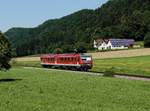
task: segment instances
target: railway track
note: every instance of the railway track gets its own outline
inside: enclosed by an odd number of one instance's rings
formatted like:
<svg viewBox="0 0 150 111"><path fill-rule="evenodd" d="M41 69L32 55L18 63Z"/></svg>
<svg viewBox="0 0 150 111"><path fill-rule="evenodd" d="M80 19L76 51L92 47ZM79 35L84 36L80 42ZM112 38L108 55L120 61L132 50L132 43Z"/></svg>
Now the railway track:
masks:
<svg viewBox="0 0 150 111"><path fill-rule="evenodd" d="M24 67L22 68L29 69L34 69L45 70L58 71L62 72L62 71L75 73L76 74L84 74L92 76L104 76L104 73L100 72L96 72L90 71L87 72L77 71L68 70L54 69L40 68L36 67ZM133 80L150 81L150 77L146 76L133 75L125 74L114 74L113 77L118 78L126 79Z"/></svg>

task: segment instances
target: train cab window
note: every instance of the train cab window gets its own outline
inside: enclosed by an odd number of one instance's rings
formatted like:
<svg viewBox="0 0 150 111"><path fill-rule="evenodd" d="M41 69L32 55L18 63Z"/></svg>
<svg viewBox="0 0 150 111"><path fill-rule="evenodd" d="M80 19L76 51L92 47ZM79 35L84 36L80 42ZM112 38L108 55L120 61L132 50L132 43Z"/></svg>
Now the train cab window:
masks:
<svg viewBox="0 0 150 111"><path fill-rule="evenodd" d="M92 60L90 56L81 56L81 59L84 61L91 61Z"/></svg>

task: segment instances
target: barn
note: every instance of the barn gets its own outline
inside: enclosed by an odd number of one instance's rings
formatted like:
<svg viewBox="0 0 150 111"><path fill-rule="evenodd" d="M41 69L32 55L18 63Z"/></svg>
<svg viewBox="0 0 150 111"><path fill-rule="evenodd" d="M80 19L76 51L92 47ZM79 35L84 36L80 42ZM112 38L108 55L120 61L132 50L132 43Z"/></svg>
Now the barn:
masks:
<svg viewBox="0 0 150 111"><path fill-rule="evenodd" d="M133 46L135 42L133 39L96 39L98 40L94 40L94 48L98 49L99 50L110 50L125 49L129 49L127 48L133 47Z"/></svg>

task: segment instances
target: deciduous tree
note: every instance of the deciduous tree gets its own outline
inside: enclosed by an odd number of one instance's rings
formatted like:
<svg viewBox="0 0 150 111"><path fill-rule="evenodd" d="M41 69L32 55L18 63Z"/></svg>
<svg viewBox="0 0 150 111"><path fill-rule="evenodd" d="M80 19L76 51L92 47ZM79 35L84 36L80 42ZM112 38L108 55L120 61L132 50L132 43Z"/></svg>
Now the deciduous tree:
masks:
<svg viewBox="0 0 150 111"><path fill-rule="evenodd" d="M9 42L1 32L0 33L0 70L6 69L6 70L10 68L11 67L9 63L11 58L11 54L10 43Z"/></svg>

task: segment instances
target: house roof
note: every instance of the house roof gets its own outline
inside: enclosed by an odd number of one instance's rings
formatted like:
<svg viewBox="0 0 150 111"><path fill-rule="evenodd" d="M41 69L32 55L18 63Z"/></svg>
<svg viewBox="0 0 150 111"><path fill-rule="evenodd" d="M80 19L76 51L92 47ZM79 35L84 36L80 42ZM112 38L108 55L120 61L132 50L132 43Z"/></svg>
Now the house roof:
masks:
<svg viewBox="0 0 150 111"><path fill-rule="evenodd" d="M96 39L98 40L94 40L96 41L96 45L99 46L103 43L103 39Z"/></svg>
<svg viewBox="0 0 150 111"><path fill-rule="evenodd" d="M127 46L127 47L134 44L135 41L132 39L97 39L96 41L96 45L99 46L104 42L107 44L108 44L109 40L113 46Z"/></svg>
<svg viewBox="0 0 150 111"><path fill-rule="evenodd" d="M128 46L133 45L135 41L132 39L109 39L112 45L115 46Z"/></svg>

